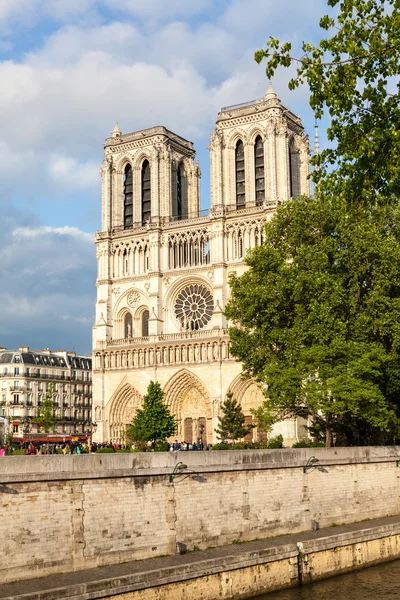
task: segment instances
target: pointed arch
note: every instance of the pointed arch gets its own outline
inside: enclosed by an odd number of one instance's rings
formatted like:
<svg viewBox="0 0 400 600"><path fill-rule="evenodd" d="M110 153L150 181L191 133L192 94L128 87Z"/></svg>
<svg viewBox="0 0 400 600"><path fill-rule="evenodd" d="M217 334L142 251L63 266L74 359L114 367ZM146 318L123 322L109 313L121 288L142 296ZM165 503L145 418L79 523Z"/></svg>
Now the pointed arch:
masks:
<svg viewBox="0 0 400 600"><path fill-rule="evenodd" d="M242 140L238 139L236 143L235 152L235 163L236 185L236 209L245 208L246 204L245 189L245 158L244 145Z"/></svg>
<svg viewBox="0 0 400 600"><path fill-rule="evenodd" d="M255 183L256 201L256 206L262 206L265 199L265 176L264 153L264 144L261 136L257 135L255 139L254 146Z"/></svg>
<svg viewBox="0 0 400 600"><path fill-rule="evenodd" d="M127 229L133 227L133 172L131 164L128 162L124 169L124 228Z"/></svg>
<svg viewBox="0 0 400 600"><path fill-rule="evenodd" d="M226 398L228 393L232 393L234 398L241 404L247 425L253 423L254 418L250 410L260 407L265 398L262 387L253 380L248 378L244 378L242 375L238 375L230 385L226 393ZM251 433L246 436L245 441L251 441L252 438L261 440L265 438L265 433L254 428Z"/></svg>
<svg viewBox="0 0 400 600"><path fill-rule="evenodd" d="M299 151L296 145L295 141L294 136L290 136L288 144L289 171L290 193L290 198L297 198L300 194L300 158Z"/></svg>
<svg viewBox="0 0 400 600"><path fill-rule="evenodd" d="M127 381L122 381L120 385L114 393L109 404L108 413L109 432L110 438L118 443L125 443L125 434L135 415L137 409L141 407L143 403L143 399L140 393Z"/></svg>
<svg viewBox="0 0 400 600"><path fill-rule="evenodd" d="M189 442L196 441L202 439L204 443L212 441L212 407L210 397L208 391L200 379L191 372L186 369L182 369L172 376L164 389L165 400L177 421L178 426L177 437Z"/></svg>
<svg viewBox="0 0 400 600"><path fill-rule="evenodd" d="M151 215L151 173L150 162L146 159L142 162L141 173L141 186L142 194L141 198L142 214L142 224L150 223Z"/></svg>

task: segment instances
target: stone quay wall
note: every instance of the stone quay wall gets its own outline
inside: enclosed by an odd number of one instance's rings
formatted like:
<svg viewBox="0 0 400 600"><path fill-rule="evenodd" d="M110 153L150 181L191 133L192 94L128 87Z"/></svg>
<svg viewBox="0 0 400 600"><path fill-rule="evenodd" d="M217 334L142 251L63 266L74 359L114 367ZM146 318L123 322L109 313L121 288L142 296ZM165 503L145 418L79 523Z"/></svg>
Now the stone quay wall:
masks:
<svg viewBox="0 0 400 600"><path fill-rule="evenodd" d="M400 514L400 469L398 462L400 447L369 447L371 448L294 449L251 451L103 454L77 456L7 457L0 459L0 492L1 504L0 537L2 548L0 563L0 583L176 553L177 543L185 544L188 550L226 545L236 541L245 541L310 530L317 523L322 527ZM310 456L316 456L326 473L314 468L304 469ZM170 476L178 463L183 461L185 466L170 483Z"/></svg>

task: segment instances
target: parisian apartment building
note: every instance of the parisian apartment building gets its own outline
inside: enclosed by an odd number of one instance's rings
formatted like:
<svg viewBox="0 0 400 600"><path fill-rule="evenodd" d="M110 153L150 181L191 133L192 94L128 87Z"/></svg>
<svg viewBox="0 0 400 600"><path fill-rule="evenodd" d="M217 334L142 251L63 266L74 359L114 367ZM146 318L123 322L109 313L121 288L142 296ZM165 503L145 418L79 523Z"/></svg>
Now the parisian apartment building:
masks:
<svg viewBox="0 0 400 600"><path fill-rule="evenodd" d="M58 420L54 430L48 433L54 441L68 441L72 438L87 439L91 437L93 429L91 406L92 402L92 358L63 350L52 351L48 348L33 352L26 346L22 346L17 350L9 350L0 346L0 415L2 423L3 437L7 429L12 434L14 442L41 440L44 436L43 428L35 422L42 399L53 388L54 413Z"/></svg>

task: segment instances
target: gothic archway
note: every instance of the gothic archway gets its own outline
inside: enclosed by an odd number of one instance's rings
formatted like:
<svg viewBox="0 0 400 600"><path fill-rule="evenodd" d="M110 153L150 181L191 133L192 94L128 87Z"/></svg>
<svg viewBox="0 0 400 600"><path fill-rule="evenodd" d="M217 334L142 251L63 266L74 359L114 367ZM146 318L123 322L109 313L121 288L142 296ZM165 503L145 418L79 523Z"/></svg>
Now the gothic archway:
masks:
<svg viewBox="0 0 400 600"><path fill-rule="evenodd" d="M212 438L212 408L209 394L205 386L198 377L186 369L182 369L172 377L164 388L165 400L177 420L178 426L177 436L180 441L185 441L189 442L196 441L200 438L204 444L211 442Z"/></svg>
<svg viewBox="0 0 400 600"><path fill-rule="evenodd" d="M240 375L233 380L226 393L232 393L234 398L240 403L247 423L249 424L253 423L253 416L249 409L255 409L260 406L265 398L263 392L262 387L252 380L250 379L243 379L241 375ZM262 440L266 437L264 433L254 428L251 433L244 440L249 441L256 439Z"/></svg>
<svg viewBox="0 0 400 600"><path fill-rule="evenodd" d="M124 443L126 430L131 423L138 408L142 407L142 396L133 386L126 382L121 384L114 394L111 400L108 412L109 434L110 440L119 443Z"/></svg>

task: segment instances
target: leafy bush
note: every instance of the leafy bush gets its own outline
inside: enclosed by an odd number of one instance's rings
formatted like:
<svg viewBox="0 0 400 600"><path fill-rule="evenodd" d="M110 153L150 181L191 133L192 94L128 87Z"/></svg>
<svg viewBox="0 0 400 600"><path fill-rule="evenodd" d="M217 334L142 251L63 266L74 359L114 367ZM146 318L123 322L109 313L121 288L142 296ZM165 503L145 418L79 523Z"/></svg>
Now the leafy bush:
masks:
<svg viewBox="0 0 400 600"><path fill-rule="evenodd" d="M112 448L104 447L106 448L100 448L96 450L96 453L113 453L116 451Z"/></svg>
<svg viewBox="0 0 400 600"><path fill-rule="evenodd" d="M268 442L268 443L267 447L270 449L278 449L283 448L283 436L281 435L277 435L279 436L272 437Z"/></svg>
<svg viewBox="0 0 400 600"><path fill-rule="evenodd" d="M167 442L158 442L154 447L154 452L168 452L170 447L170 444Z"/></svg>
<svg viewBox="0 0 400 600"><path fill-rule="evenodd" d="M132 450L129 446L128 448L120 448L118 451L117 449L117 453L128 453L132 452Z"/></svg>
<svg viewBox="0 0 400 600"><path fill-rule="evenodd" d="M297 442L293 444L292 448L306 448L321 447L325 447L325 443L323 442L319 442L313 441L309 439L302 439Z"/></svg>
<svg viewBox="0 0 400 600"><path fill-rule="evenodd" d="M277 436L272 438L267 442L241 442L231 443L221 442L216 444L212 446L211 450L246 450L269 449L278 449L283 447L283 438L281 434Z"/></svg>
<svg viewBox="0 0 400 600"><path fill-rule="evenodd" d="M11 455L12 456L21 455L25 455L25 449L16 449L15 451L14 449Z"/></svg>

